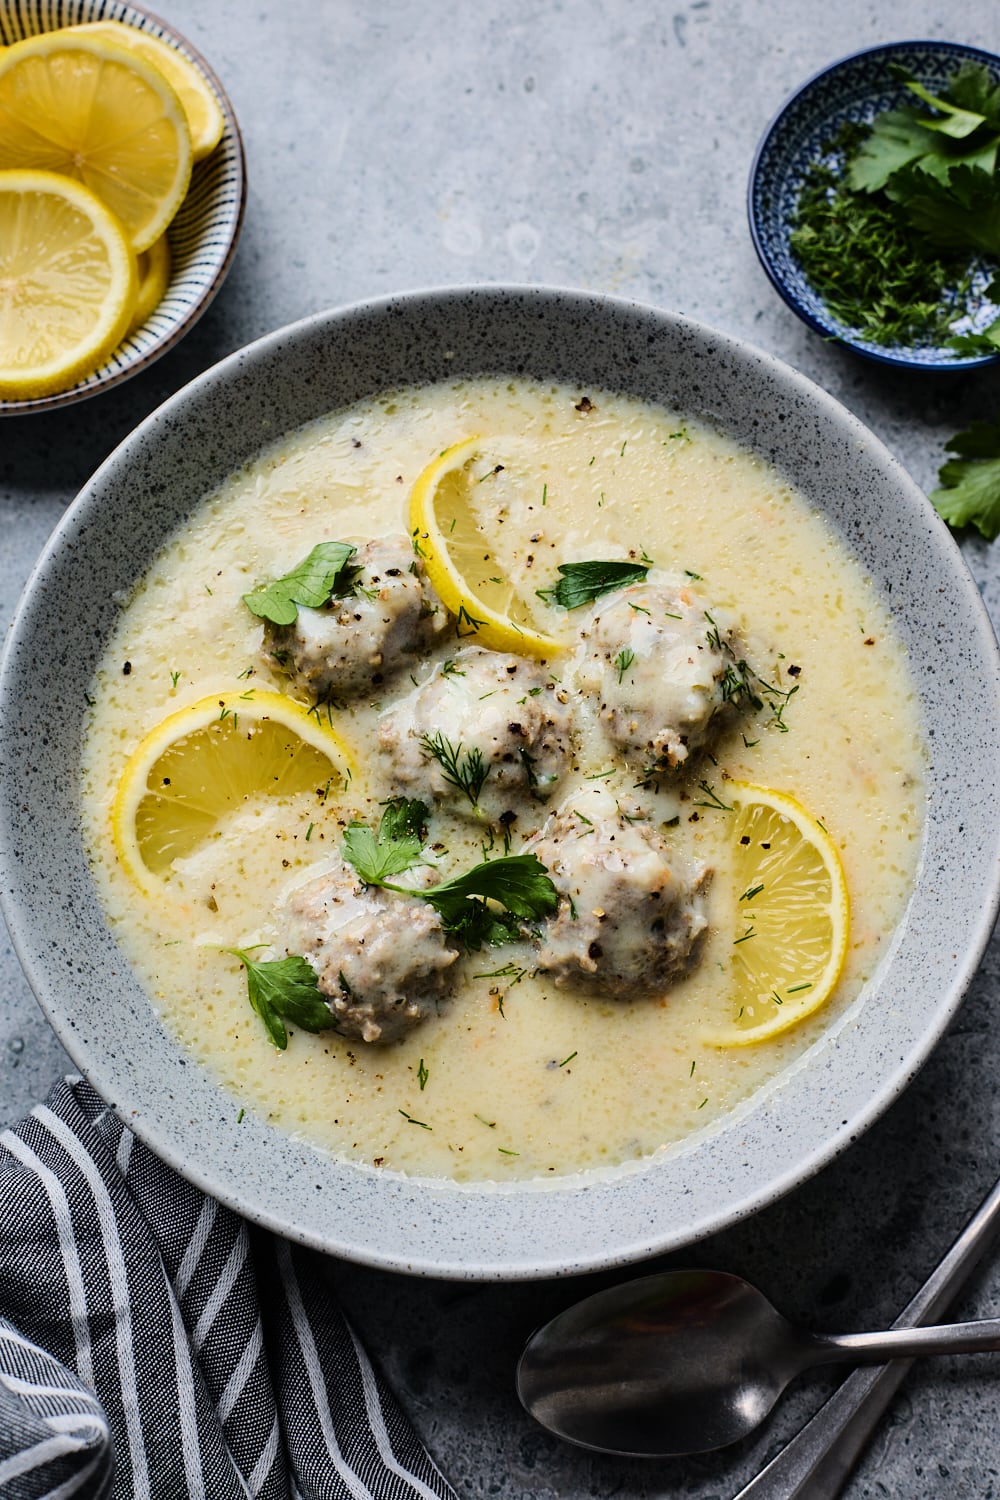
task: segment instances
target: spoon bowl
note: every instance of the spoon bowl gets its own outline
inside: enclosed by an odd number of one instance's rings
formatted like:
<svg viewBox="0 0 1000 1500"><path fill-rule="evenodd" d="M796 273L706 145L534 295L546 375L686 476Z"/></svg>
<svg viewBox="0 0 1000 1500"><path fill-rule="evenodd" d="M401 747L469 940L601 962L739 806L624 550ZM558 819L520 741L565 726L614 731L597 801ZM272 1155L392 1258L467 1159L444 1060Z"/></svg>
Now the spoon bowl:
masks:
<svg viewBox="0 0 1000 1500"><path fill-rule="evenodd" d="M800 1367L795 1360L794 1329L759 1292L735 1275L704 1271L682 1271L646 1277L602 1291L561 1313L532 1336L519 1363L516 1385L523 1404L549 1430L579 1446L637 1456L668 1455L710 1450L738 1440L765 1418Z"/></svg>
<svg viewBox="0 0 1000 1500"><path fill-rule="evenodd" d="M671 1456L708 1451L743 1439L766 1418L790 1381L814 1364L883 1362L888 1358L1000 1348L1000 1320L918 1329L897 1328L884 1333L821 1335L794 1327L755 1287L729 1273L695 1270L652 1275L601 1291L556 1316L529 1339L517 1368L517 1390L524 1407L549 1431L582 1447L629 1456Z"/></svg>

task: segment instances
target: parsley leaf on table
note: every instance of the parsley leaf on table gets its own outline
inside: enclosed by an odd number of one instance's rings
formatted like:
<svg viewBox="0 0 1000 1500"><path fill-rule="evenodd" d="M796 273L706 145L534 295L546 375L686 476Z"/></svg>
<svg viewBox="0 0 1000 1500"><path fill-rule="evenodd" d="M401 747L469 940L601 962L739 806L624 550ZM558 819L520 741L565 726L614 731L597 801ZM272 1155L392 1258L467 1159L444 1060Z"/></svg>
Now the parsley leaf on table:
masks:
<svg viewBox="0 0 1000 1500"><path fill-rule="evenodd" d="M604 594L645 580L651 563L638 564L627 561L587 561L559 565L557 570L561 577L552 588L536 590L539 598L566 609L572 609L591 603Z"/></svg>
<svg viewBox="0 0 1000 1500"><path fill-rule="evenodd" d="M275 1046L281 1051L287 1047L287 1033L282 1017L304 1030L314 1032L332 1028L334 1024L332 1013L320 995L315 972L303 956L293 955L283 959L254 961L245 950L228 949L244 966L247 977L248 997L253 1008L264 1023Z"/></svg>
<svg viewBox="0 0 1000 1500"><path fill-rule="evenodd" d="M254 614L277 625L288 625L296 620L299 605L318 609L337 593L350 593L357 570L349 565L358 548L350 544L334 541L318 543L303 560L281 578L262 584L243 597L243 601Z"/></svg>
<svg viewBox="0 0 1000 1500"><path fill-rule="evenodd" d="M936 510L948 524L954 527L975 526L987 540L993 541L1000 533L1000 416L990 422L975 422L946 442L945 448L960 456L946 461L939 470L940 487L931 492L929 497Z"/></svg>

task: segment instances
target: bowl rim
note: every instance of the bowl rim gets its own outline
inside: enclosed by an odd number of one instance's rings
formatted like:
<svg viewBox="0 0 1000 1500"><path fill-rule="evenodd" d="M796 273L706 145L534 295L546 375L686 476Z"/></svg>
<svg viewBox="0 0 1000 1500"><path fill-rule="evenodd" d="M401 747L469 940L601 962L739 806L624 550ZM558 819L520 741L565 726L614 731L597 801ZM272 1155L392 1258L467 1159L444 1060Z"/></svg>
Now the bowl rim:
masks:
<svg viewBox="0 0 1000 1500"><path fill-rule="evenodd" d="M873 1124L906 1087L937 1044L965 996L990 937L1000 901L1000 857L992 861L992 883L967 921L968 934L932 1018L912 1044L894 1054L863 1103L787 1166L720 1209L702 1209L681 1225L630 1223L629 1236L574 1254L529 1248L515 1261L491 1244L471 1261L463 1248L414 1249L404 1236L404 1247L357 1245L349 1228L290 1223L287 1212L247 1200L221 1180L218 1162L201 1165L164 1140L165 1124L155 1113L149 1118L127 1071L89 1056L74 1024L42 997L51 988L43 966L50 958L34 940L30 912L18 891L11 788L0 787L0 902L17 955L43 1010L66 1049L124 1121L149 1148L197 1186L250 1220L321 1251L382 1269L459 1280L521 1280L568 1275L626 1265L685 1246L755 1213L815 1174ZM153 432L178 428L212 386L265 364L272 355L328 330L350 331L352 320L400 314L470 298L502 310L506 299L518 299L539 312L546 306L588 314L602 308L607 318L652 318L684 335L709 342L718 355L747 361L833 418L855 445L864 443L904 491L904 510L918 505L936 549L945 540L954 582L976 626L977 650L983 652L1000 705L1000 653L986 607L953 539L898 460L847 408L794 368L748 342L681 315L633 300L570 288L512 284L481 284L420 289L327 309L270 332L205 370L146 417L100 466L57 525L29 577L10 628L0 670L0 717L9 724L16 687L15 649L40 604L45 576L74 545L99 502L101 486ZM656 1177L657 1158L647 1158L634 1170L608 1178L562 1179L542 1184L465 1184L384 1173L379 1186L404 1213L455 1211L461 1200L574 1196L574 1209L601 1199L635 1177ZM665 1158L672 1164L713 1141L710 1132L697 1135ZM991 848L1000 855L1000 815L991 829ZM780 1083L793 1082L803 1059L777 1076ZM254 443L253 452L282 435L276 430ZM748 1101L757 1107L769 1092L767 1086ZM740 1107L722 1122L741 1118Z"/></svg>
<svg viewBox="0 0 1000 1500"><path fill-rule="evenodd" d="M915 38L874 44L845 54L814 72L787 96L766 125L757 143L749 172L746 198L749 232L759 261L773 287L791 310L827 343L845 348L872 363L929 375L957 375L992 366L1000 360L1000 353L962 356L947 362L920 362L906 354L877 349L835 329L832 319L826 324L797 297L775 264L758 219L755 200L767 153L788 112L818 84L844 67L862 59L907 48L939 52L943 49L959 52L971 60L981 60L1000 73L1000 55L974 45L937 38Z"/></svg>
<svg viewBox="0 0 1000 1500"><path fill-rule="evenodd" d="M0 399L0 417L21 417L78 403L104 393L145 370L173 348L201 318L218 294L229 273L241 236L247 204L247 178L245 148L235 110L219 76L197 48L177 29L154 13L130 0L122 0L100 19L119 21L140 31L144 30L174 46L194 64L211 86L224 116L224 131L217 150L228 136L232 144L232 164L235 211L224 256L215 271L212 280L182 316L143 353L131 359L120 368L95 379L96 371L72 388L45 396L13 401ZM134 25L132 15L149 25ZM104 364L114 360L117 351L113 351ZM41 27L34 35L57 27Z"/></svg>

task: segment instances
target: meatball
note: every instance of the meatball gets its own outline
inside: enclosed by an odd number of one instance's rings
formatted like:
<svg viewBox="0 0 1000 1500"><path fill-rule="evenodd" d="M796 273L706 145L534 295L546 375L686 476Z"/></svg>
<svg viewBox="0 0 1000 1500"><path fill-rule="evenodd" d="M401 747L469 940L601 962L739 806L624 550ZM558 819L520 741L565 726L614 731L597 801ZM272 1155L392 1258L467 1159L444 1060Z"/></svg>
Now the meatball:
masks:
<svg viewBox="0 0 1000 1500"><path fill-rule="evenodd" d="M683 768L688 759L707 747L732 711L735 655L731 633L690 589L660 584L633 585L598 603L581 632L582 644L578 651L578 675L581 685L599 697L598 718L611 744L644 769L667 771Z"/></svg>
<svg viewBox="0 0 1000 1500"><path fill-rule="evenodd" d="M437 668L432 677L383 716L379 730L379 749L387 765L387 773L396 790L452 803L457 811L510 824L530 806L548 799L570 763L572 719L565 695L539 663L524 658L467 646Z"/></svg>
<svg viewBox="0 0 1000 1500"><path fill-rule="evenodd" d="M537 967L551 973L557 986L578 985L617 998L660 994L693 967L707 923L703 898L712 873L705 867L687 868L650 823L628 820L605 792L599 790L578 795L556 811L527 847L546 867L561 897L558 909L543 931Z"/></svg>
<svg viewBox="0 0 1000 1500"><path fill-rule="evenodd" d="M440 1009L447 989L446 973L459 955L448 943L438 913L426 902L364 885L347 863L343 862L290 893L283 916L283 939L287 952L301 954L317 971L319 988L331 1009L331 1025L339 1034L371 1043L393 1043Z"/></svg>
<svg viewBox="0 0 1000 1500"><path fill-rule="evenodd" d="M345 597L334 597L318 609L299 606L296 620L289 625L265 624L263 651L265 660L310 695L320 700L355 697L378 688L426 649L447 625L447 614L431 591L408 538L403 535L370 541L359 547L351 562L358 570L352 592Z"/></svg>

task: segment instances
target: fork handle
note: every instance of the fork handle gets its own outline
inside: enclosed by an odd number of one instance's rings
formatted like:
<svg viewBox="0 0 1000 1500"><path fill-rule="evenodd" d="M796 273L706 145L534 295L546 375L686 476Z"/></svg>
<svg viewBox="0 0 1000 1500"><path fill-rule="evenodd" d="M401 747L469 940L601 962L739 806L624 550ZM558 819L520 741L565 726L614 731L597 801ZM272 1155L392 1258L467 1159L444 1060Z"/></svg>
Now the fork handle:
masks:
<svg viewBox="0 0 1000 1500"><path fill-rule="evenodd" d="M903 1358L881 1366L853 1370L823 1406L760 1474L739 1492L734 1500L836 1500L880 1419L909 1370L912 1360ZM931 1275L892 1325L896 1329L932 1324L942 1315L1000 1232L1000 1185L998 1181Z"/></svg>

